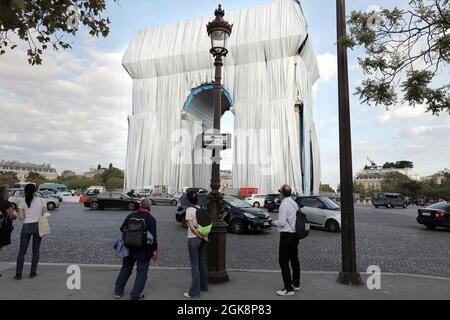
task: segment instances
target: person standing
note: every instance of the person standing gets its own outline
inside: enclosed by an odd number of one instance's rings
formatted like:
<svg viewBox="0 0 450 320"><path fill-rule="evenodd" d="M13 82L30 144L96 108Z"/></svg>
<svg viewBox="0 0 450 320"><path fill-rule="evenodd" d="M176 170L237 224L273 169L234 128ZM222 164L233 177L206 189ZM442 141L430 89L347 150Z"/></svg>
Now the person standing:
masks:
<svg viewBox="0 0 450 320"><path fill-rule="evenodd" d="M24 261L31 239L32 239L32 263L31 267L30 278L35 278L37 275L37 269L40 256L40 248L42 239L39 234L39 221L41 216L47 214L47 204L43 199L36 196L36 186L33 184L29 184L25 186L25 198L20 201L18 208L20 221L23 222L23 226L20 239L20 248L17 260L16 274L15 279L17 280L21 280L23 271Z"/></svg>
<svg viewBox="0 0 450 320"><path fill-rule="evenodd" d="M290 186L284 185L280 191L282 202L279 211L279 220L274 222L277 227L280 234L279 257L279 262L281 269L282 276L284 284L284 288L275 293L279 296L291 296L295 295L295 291L300 291L300 264L298 254L298 250L299 240L296 236L296 229L295 231L297 211L299 210L298 204L292 199L292 190ZM290 263L292 267L292 272L291 274Z"/></svg>
<svg viewBox="0 0 450 320"><path fill-rule="evenodd" d="M17 218L14 212L12 205L8 200L8 193L9 189L8 186L0 186L0 253L3 248L11 244L11 234L13 230L13 221Z"/></svg>
<svg viewBox="0 0 450 320"><path fill-rule="evenodd" d="M188 246L191 268L192 284L189 292L183 294L185 298L200 298L201 292L207 292L208 288L207 269L205 260L206 256L205 250L207 241L208 240L207 236L202 236L197 229L198 225L196 215L197 210L200 208L198 204L198 193L192 190L187 193L187 198L189 202L190 206L186 211L186 219L188 227Z"/></svg>
<svg viewBox="0 0 450 320"><path fill-rule="evenodd" d="M150 200L145 198L141 202L141 207L138 212L131 213L124 221L120 229L122 233L127 232L133 222L144 221L144 236L143 245L139 247L127 247L129 251L129 255L123 259L122 267L115 284L115 295L116 299L122 298L127 283L132 273L134 266L137 265L137 272L134 286L130 294L130 300L144 300L144 296L142 293L145 287L147 281L150 264L152 257L155 261L158 257L157 227L156 220L151 214L151 204ZM147 242L147 231L153 236L153 240L151 244Z"/></svg>

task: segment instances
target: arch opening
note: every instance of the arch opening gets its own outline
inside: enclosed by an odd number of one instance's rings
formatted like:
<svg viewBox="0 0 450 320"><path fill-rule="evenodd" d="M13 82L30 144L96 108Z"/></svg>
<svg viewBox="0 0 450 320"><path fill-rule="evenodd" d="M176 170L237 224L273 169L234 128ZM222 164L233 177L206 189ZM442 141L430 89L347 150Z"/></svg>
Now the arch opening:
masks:
<svg viewBox="0 0 450 320"><path fill-rule="evenodd" d="M211 156L211 152L202 148L202 134L213 127L214 112L213 108L214 90L214 84L208 83L194 89L188 97L183 107L182 113L183 113L182 119L184 122L184 126L191 134L193 140L192 161L192 168L187 170L191 175L192 185L184 187L198 187L210 189L211 170L212 166L208 163ZM222 92L221 103L222 101L221 111L223 116L230 110L233 104L233 99L231 95L226 89L222 88Z"/></svg>

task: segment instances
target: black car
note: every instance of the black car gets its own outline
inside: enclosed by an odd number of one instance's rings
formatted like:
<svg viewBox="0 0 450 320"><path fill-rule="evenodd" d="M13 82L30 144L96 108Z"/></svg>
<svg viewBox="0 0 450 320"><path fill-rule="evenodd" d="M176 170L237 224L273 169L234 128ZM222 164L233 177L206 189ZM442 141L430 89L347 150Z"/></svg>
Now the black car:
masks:
<svg viewBox="0 0 450 320"><path fill-rule="evenodd" d="M265 210L253 207L244 201L232 196L224 196L223 203L223 209L222 218L228 225L229 232L240 234L250 230L255 231L272 230L272 220L269 214ZM186 215L186 211L189 206L186 194L185 194L180 198L179 207L176 216L177 222L181 223L186 228L186 223L185 219ZM207 195L205 194L199 196L199 205L206 207L207 203Z"/></svg>
<svg viewBox="0 0 450 320"><path fill-rule="evenodd" d="M85 201L84 206L93 210L112 209L121 209L131 211L138 210L140 206L140 202L139 199L133 198L121 193L104 192L106 193L102 193L90 197Z"/></svg>
<svg viewBox="0 0 450 320"><path fill-rule="evenodd" d="M281 198L279 194L268 194L265 201L264 208L266 209L270 212L274 212L275 210L279 210L281 203Z"/></svg>
<svg viewBox="0 0 450 320"><path fill-rule="evenodd" d="M426 208L422 208L418 210L418 214L417 221L420 224L425 225L428 229L433 230L437 227L441 227L450 228L450 202L441 202L432 205Z"/></svg>

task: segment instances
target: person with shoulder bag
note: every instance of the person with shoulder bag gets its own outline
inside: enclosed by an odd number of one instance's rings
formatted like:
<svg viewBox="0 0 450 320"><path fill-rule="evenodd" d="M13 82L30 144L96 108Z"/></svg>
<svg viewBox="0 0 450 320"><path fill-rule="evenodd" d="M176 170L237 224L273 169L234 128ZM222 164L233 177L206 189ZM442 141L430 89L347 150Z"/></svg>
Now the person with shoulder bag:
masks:
<svg viewBox="0 0 450 320"><path fill-rule="evenodd" d="M9 186L0 186L0 253L3 248L11 244L11 234L13 230L13 221L17 218L14 212L12 205L8 200L8 194Z"/></svg>
<svg viewBox="0 0 450 320"><path fill-rule="evenodd" d="M35 195L36 191L36 186L33 184L29 184L25 186L25 198L21 200L18 208L19 218L23 225L20 238L20 248L17 260L16 273L15 280L22 280L22 275L25 257L31 240L32 240L32 260L30 278L35 278L37 275L37 269L40 256L40 250L42 238L45 235L49 234L48 222L46 218L48 214L47 205L44 199L40 198Z"/></svg>
<svg viewBox="0 0 450 320"><path fill-rule="evenodd" d="M275 293L279 296L291 296L295 295L295 291L300 291L300 273L301 275L300 264L298 254L298 247L300 238L297 225L297 214L301 211L297 204L292 197L292 190L290 186L284 185L280 191L282 202L279 211L279 220L274 222L274 225L277 226L280 234L279 257L279 262L283 278L284 288ZM291 274L290 263L292 266L292 272Z"/></svg>
<svg viewBox="0 0 450 320"><path fill-rule="evenodd" d="M156 220L151 214L151 203L149 199L143 199L141 202L141 207L138 212L131 213L124 221L120 229L122 233L123 244L129 252L123 258L122 267L115 284L115 298L119 299L123 297L126 285L133 271L134 266L137 265L137 271L135 283L130 295L130 300L144 300L143 292L147 281L151 259L157 260L159 256L157 237L157 231Z"/></svg>
<svg viewBox="0 0 450 320"><path fill-rule="evenodd" d="M183 294L185 298L200 298L201 292L208 292L208 285L206 261L206 245L208 241L208 234L210 233L212 226L211 216L207 210L198 205L198 193L194 191L188 191L187 196L190 206L186 211L186 219L188 227L188 246L191 268L192 284L189 292Z"/></svg>

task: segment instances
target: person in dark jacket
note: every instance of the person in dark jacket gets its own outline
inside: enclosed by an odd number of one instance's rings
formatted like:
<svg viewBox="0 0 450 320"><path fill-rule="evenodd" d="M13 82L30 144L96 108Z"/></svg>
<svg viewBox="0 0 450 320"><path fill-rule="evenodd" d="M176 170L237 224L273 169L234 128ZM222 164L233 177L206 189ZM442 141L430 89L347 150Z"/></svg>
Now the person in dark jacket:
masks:
<svg viewBox="0 0 450 320"><path fill-rule="evenodd" d="M8 186L0 186L0 253L2 250L2 248L7 246L11 244L11 234L13 230L13 221L17 218L14 212L12 205L8 200Z"/></svg>
<svg viewBox="0 0 450 320"><path fill-rule="evenodd" d="M132 273L135 264L137 264L137 271L135 283L130 295L131 300L143 300L144 296L142 293L146 284L151 259L157 259L158 253L157 228L156 219L150 214L151 206L150 199L143 199L141 202L141 207L139 211L130 214L125 220L120 229L121 233L125 231L129 223L130 219L140 219L144 220L148 232L152 234L154 243L150 244L145 243L143 247L139 248L129 248L129 255L123 259L123 264L115 285L115 295L116 299L120 299L124 293L125 287Z"/></svg>

